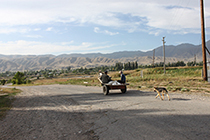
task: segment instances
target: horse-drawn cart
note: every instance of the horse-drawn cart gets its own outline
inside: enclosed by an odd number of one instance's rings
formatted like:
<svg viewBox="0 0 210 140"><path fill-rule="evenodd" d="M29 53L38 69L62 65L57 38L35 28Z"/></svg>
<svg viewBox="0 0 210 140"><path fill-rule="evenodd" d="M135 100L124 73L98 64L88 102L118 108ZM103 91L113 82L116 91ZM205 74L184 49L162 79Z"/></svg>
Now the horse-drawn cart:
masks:
<svg viewBox="0 0 210 140"><path fill-rule="evenodd" d="M103 91L104 95L108 95L110 89L111 90L120 89L122 93L124 93L128 90L127 89L126 85L130 85L127 83L119 83L115 84L114 81L112 84L108 83L103 83L99 77L98 79L103 87Z"/></svg>

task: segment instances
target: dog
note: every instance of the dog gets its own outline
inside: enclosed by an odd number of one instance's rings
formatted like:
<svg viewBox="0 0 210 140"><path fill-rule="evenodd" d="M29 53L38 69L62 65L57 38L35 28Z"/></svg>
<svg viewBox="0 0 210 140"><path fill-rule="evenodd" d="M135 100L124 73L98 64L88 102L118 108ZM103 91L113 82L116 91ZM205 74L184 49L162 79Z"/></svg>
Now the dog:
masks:
<svg viewBox="0 0 210 140"><path fill-rule="evenodd" d="M159 96L161 100L164 100L164 94L168 95L167 96L169 101L170 101L170 97L169 97L167 89L162 87L154 87L154 92L157 92L157 94L155 98L157 98ZM160 93L162 93L163 99L160 94Z"/></svg>

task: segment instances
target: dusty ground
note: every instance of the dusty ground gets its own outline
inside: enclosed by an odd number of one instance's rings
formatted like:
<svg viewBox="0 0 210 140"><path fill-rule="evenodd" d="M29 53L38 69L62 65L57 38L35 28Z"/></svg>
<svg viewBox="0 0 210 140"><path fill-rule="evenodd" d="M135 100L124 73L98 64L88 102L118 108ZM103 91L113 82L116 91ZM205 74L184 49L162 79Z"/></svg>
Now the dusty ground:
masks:
<svg viewBox="0 0 210 140"><path fill-rule="evenodd" d="M45 86L19 87L23 92L17 96L13 109L9 111L5 119L0 121L0 139L18 139L22 140L27 139L39 139L43 140L50 139L52 140L57 139L74 140L79 139L83 140L90 139L102 139L106 140L111 139L127 140L138 139L192 139L199 139L206 140L210 139L210 98L202 96L176 93L169 93L172 100L168 102L167 98L163 101L154 98L156 93L152 92L146 92L135 90L128 90L126 94L122 94L117 90L112 92L107 96L102 95L102 87L91 87L67 85L47 85Z"/></svg>

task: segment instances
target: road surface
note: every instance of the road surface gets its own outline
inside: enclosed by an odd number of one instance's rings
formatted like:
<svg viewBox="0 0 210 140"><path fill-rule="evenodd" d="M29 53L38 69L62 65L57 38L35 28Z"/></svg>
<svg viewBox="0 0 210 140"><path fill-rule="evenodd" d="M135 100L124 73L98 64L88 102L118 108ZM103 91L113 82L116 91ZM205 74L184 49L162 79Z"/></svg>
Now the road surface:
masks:
<svg viewBox="0 0 210 140"><path fill-rule="evenodd" d="M180 139L201 140L210 140L210 98L196 95L192 95L177 93L168 93L172 101L168 101L166 96L164 101L155 98L156 93L152 92L147 92L136 90L128 89L127 93L122 93L118 90L111 90L109 96L104 96L102 92L102 87L98 87L67 85L46 85L42 86L15 87L21 89L23 92L17 96L12 109L8 112L6 117L2 120L0 120L0 139L15 139L22 140L27 139L52 140L56 139L69 140L74 140L78 139L85 140L141 140L175 140Z"/></svg>

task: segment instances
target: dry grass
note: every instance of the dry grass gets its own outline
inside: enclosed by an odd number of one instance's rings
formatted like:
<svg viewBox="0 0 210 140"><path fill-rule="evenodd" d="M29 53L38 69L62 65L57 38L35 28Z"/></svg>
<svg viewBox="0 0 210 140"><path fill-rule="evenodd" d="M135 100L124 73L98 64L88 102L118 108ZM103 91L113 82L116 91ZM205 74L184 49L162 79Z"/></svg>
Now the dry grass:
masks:
<svg viewBox="0 0 210 140"><path fill-rule="evenodd" d="M36 80L32 82L32 85L46 85L54 84L58 83L56 84L68 81L70 78L53 78L51 79L44 79Z"/></svg>

